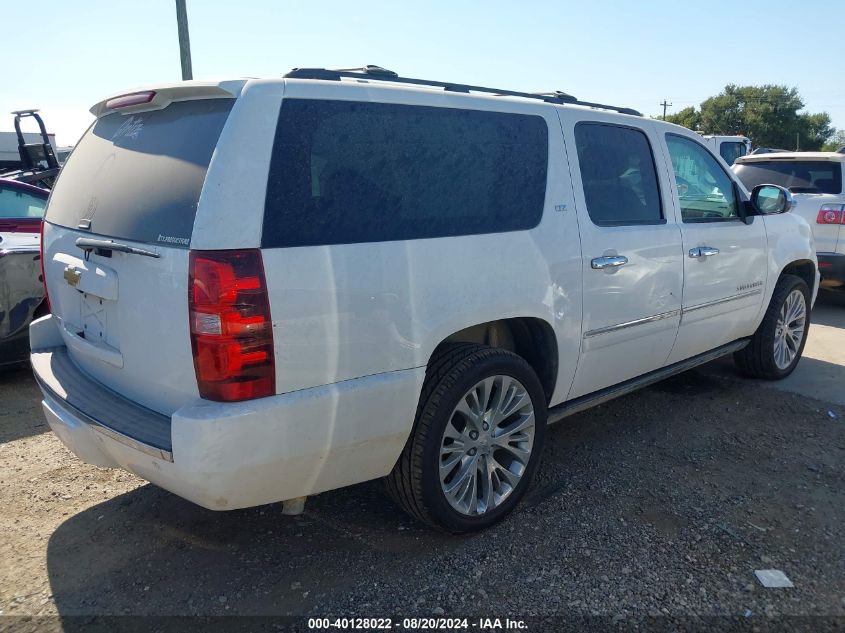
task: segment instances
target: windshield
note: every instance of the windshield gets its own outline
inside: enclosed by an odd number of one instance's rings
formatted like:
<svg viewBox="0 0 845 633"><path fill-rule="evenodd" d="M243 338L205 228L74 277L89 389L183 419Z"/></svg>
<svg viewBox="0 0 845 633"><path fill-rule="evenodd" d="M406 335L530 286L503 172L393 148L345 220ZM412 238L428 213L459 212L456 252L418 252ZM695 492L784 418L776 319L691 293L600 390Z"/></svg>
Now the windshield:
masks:
<svg viewBox="0 0 845 633"><path fill-rule="evenodd" d="M794 161L772 160L774 161L753 162L734 164L734 171L748 190L760 184L775 184L786 188L795 193L838 194L842 192L842 174L841 163L832 161Z"/></svg>
<svg viewBox="0 0 845 633"><path fill-rule="evenodd" d="M71 228L89 224L91 233L137 241L189 247L197 205L210 160L233 103L230 98L175 102L163 109L126 115L115 113L101 117L81 139L63 169L52 194L46 217L47 221Z"/></svg>

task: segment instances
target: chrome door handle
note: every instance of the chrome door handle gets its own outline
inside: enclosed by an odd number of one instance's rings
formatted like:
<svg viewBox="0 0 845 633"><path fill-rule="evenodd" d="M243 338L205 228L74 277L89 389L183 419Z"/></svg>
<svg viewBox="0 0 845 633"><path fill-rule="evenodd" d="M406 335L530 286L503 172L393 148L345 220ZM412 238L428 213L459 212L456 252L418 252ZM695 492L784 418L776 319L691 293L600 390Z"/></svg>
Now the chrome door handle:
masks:
<svg viewBox="0 0 845 633"><path fill-rule="evenodd" d="M713 247L703 246L690 249L688 253L690 258L700 258L713 256L719 254L719 249Z"/></svg>
<svg viewBox="0 0 845 633"><path fill-rule="evenodd" d="M614 268L622 266L628 263L628 258L624 256L603 256L591 260L591 267L598 270L610 268Z"/></svg>

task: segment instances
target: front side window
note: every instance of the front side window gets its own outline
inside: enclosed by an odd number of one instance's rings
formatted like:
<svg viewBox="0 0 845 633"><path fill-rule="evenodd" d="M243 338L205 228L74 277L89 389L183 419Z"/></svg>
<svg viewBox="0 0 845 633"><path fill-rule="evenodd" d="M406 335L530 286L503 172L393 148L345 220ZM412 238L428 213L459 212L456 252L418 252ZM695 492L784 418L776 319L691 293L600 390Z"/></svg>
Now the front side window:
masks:
<svg viewBox="0 0 845 633"><path fill-rule="evenodd" d="M542 217L546 189L548 154L548 128L542 116L410 105L344 101L285 99L281 106L267 187L262 242L264 248L393 241L524 230L535 227Z"/></svg>
<svg viewBox="0 0 845 633"><path fill-rule="evenodd" d="M711 153L699 144L682 136L667 134L666 140L675 177L683 222L716 221L738 218L738 206L734 191L733 182Z"/></svg>
<svg viewBox="0 0 845 633"><path fill-rule="evenodd" d="M745 143L741 142L730 141L720 143L720 154L721 156L729 166L734 164L735 160L740 157L745 155L748 152Z"/></svg>
<svg viewBox="0 0 845 633"><path fill-rule="evenodd" d="M0 218L42 218L44 214L44 209L46 205L46 200L13 188L0 187Z"/></svg>
<svg viewBox="0 0 845 633"><path fill-rule="evenodd" d="M652 152L647 137L642 131L632 128L596 123L578 123L575 128L576 145L587 211L594 224L605 226L660 223L663 218L655 167Z"/></svg>

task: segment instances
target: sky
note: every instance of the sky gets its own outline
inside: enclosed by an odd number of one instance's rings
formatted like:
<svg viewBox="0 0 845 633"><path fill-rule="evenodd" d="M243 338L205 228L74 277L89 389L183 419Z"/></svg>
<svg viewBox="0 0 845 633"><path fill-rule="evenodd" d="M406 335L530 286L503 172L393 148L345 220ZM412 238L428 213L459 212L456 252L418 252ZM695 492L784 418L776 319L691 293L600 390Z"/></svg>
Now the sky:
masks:
<svg viewBox="0 0 845 633"><path fill-rule="evenodd" d="M845 0L708 0L704 2L650 0L549 0L382 2L363 0L288 2L265 0L187 0L194 79L280 76L293 67L341 68L377 64L407 76L527 91L562 90L584 100L632 107L650 115L660 114L663 99L671 103L670 113L698 103L722 90L726 84L782 84L798 88L809 112L828 111L836 127L845 128L845 88L840 61L841 26L845 21ZM174 0L117 1L113 0L40 0L36 5L7 1L3 9L4 34L0 42L3 83L0 93L0 130L13 130L12 110L39 107L58 145L73 145L93 119L87 110L101 99L139 86L181 80Z"/></svg>

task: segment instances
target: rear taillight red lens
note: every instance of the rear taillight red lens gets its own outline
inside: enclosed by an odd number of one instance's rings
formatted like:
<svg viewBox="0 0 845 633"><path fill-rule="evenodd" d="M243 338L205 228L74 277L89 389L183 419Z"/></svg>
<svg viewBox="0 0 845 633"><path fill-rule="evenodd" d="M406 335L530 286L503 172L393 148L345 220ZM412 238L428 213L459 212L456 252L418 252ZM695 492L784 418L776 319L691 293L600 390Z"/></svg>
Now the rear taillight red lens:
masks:
<svg viewBox="0 0 845 633"><path fill-rule="evenodd" d="M833 204L823 204L820 209L817 216L817 224L845 224L845 209L843 205Z"/></svg>
<svg viewBox="0 0 845 633"><path fill-rule="evenodd" d="M42 221L40 225L40 236L39 245L40 253L39 257L40 261L41 276L41 280L43 284L45 300L46 299L48 311L51 311L51 308L45 273L45 256L44 233L45 222Z"/></svg>
<svg viewBox="0 0 845 633"><path fill-rule="evenodd" d="M259 250L240 250L236 251L190 251L189 304L191 337L195 368L200 395L206 399L218 401L239 401L275 394L275 369L272 324L261 254Z"/></svg>

